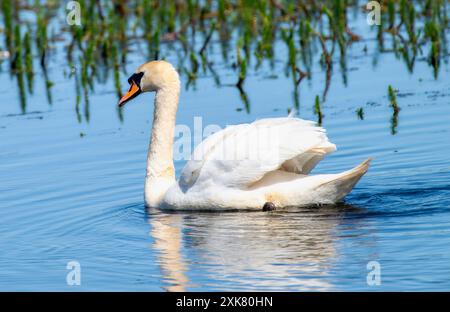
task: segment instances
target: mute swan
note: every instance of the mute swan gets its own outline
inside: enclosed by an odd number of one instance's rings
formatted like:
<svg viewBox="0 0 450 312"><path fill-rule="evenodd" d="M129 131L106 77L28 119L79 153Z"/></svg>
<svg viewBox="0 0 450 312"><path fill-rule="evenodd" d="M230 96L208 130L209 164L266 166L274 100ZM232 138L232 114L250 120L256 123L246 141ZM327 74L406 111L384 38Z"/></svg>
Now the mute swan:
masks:
<svg viewBox="0 0 450 312"><path fill-rule="evenodd" d="M266 210L291 206L304 206L320 204L332 204L341 200L368 170L370 158L351 170L336 174L309 175L310 172L325 155L336 150L336 146L329 141L323 128L316 126L313 122L291 117L261 119L252 123L230 126L211 135L195 148L192 156L183 169L178 181L176 181L173 160L173 149L175 122L179 99L180 85L179 75L172 65L165 61L152 61L140 66L128 80L130 86L129 91L119 100L119 107L144 92L156 92L154 104L154 116L148 158L144 194L146 206L164 209L195 210L241 209Z"/></svg>

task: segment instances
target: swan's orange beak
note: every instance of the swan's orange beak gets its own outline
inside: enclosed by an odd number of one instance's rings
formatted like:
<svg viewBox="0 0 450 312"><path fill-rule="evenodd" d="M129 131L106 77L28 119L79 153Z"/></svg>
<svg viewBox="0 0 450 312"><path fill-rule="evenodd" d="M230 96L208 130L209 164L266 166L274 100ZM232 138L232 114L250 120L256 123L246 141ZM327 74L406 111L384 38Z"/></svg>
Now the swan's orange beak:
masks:
<svg viewBox="0 0 450 312"><path fill-rule="evenodd" d="M123 105L137 96L141 93L140 87L133 81L132 80L130 88L126 94L121 98L118 104L119 107L122 107Z"/></svg>

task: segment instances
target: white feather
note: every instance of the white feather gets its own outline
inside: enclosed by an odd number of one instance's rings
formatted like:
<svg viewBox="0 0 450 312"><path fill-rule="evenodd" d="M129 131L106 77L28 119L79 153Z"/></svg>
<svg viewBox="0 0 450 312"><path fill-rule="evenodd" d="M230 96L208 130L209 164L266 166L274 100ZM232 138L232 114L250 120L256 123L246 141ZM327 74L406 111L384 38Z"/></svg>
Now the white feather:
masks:
<svg viewBox="0 0 450 312"><path fill-rule="evenodd" d="M304 155L310 155L314 150L331 152L336 148L329 142L324 129L316 126L312 122L294 118L273 118L259 120L251 124L245 124L229 127L209 137L195 149L192 160L188 162L182 172L180 179L182 186L186 189L191 187L195 184L215 184L223 186L244 189L259 180L267 173L281 168L286 171L301 172L298 168L309 161L309 157L300 157ZM295 167L289 166L282 167L283 163L290 160L295 161Z"/></svg>

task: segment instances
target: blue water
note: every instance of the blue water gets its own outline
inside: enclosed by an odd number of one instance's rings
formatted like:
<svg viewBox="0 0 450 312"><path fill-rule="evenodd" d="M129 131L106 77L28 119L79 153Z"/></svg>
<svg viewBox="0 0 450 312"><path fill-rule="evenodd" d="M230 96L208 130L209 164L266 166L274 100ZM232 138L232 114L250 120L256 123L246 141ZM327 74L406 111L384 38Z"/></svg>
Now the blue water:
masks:
<svg viewBox="0 0 450 312"><path fill-rule="evenodd" d="M437 80L425 59L418 59L411 74L403 62L391 54L364 53L364 46L373 44L373 36L348 47L346 86L337 63L333 72L331 87L322 108L325 116L323 122L331 141L338 145L338 151L323 161L313 172L338 172L351 168L369 156L374 158L371 169L341 205L328 207L268 212L217 213L169 213L145 209L143 201L143 184L153 108L153 94L143 94L125 107L123 123L119 121L116 109L117 100L112 80L97 85L89 100L89 121L81 104L81 122L76 118L74 83L68 76L63 53L55 53L48 72L55 85L52 89L53 105L47 103L43 77L37 74L34 95L27 98L27 111L22 115L15 79L8 74L5 62L0 77L0 290L52 290L65 291L92 290L201 291L224 290L363 290L372 291L413 290L450 290L450 70L447 62L442 62ZM177 120L179 124L192 125L194 116L203 117L203 126L210 124L226 125L252 121L264 117L285 116L293 103L291 78L285 76L281 65L274 69L266 68L249 76L244 84L250 101L250 112L246 113L237 88L225 86L217 87L210 76L200 76L195 88L183 89ZM323 91L325 75L319 67L312 71L312 78L301 83L300 118L316 120L313 110L314 97ZM388 84L399 90L397 101L401 109L395 136L391 132L392 109L387 98ZM81 266L81 286L67 286L68 261L78 261ZM371 260L380 263L381 285L368 286L367 265ZM130 75L146 58L137 52L125 66ZM218 65L223 84L235 83L236 77ZM277 57L284 61L286 49L279 43ZM364 108L364 120L358 120L355 109ZM185 162L178 161L175 167L179 173Z"/></svg>

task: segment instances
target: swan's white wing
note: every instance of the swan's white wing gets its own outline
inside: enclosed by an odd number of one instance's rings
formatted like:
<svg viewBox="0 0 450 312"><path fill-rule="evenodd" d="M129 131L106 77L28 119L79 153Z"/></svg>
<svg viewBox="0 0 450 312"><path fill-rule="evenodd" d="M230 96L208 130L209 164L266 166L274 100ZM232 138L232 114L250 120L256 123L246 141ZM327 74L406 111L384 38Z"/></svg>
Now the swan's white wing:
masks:
<svg viewBox="0 0 450 312"><path fill-rule="evenodd" d="M186 164L183 169L180 176L179 183L183 188L188 188L192 186L196 181L205 162L209 159L215 148L221 144L227 137L239 131L244 131L250 124L241 124L239 125L228 126L224 129L219 131L212 134L205 139L195 148L193 154L192 152L191 158Z"/></svg>
<svg viewBox="0 0 450 312"><path fill-rule="evenodd" d="M323 128L315 126L313 122L295 118L272 118L259 120L251 124L245 124L229 127L210 136L195 149L192 159L186 165L182 172L180 179L180 186L185 189L195 184L201 186L211 184L244 189L260 179L269 172L279 169L292 172L307 174L325 154L335 150L335 145L329 142Z"/></svg>

